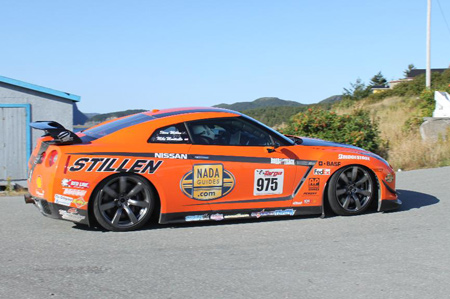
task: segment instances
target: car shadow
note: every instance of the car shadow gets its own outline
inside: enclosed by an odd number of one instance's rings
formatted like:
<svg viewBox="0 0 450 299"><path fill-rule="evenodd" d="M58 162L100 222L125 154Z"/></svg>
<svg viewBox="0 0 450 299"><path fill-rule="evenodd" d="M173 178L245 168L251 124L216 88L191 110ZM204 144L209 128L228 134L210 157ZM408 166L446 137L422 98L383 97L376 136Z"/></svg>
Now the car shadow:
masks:
<svg viewBox="0 0 450 299"><path fill-rule="evenodd" d="M201 227L220 226L238 225L246 224L250 224L258 222L267 222L288 221L292 221L301 219L318 218L321 216L319 215L303 215L301 216L290 217L288 216L275 217L261 218L257 219L253 218L240 219L221 221L215 221L193 222L162 224L156 223L155 221L151 221L136 231L156 230L161 229L181 229ZM78 230L94 232L104 233L111 232L98 226L90 226L82 224L74 224L72 228Z"/></svg>
<svg viewBox="0 0 450 299"><path fill-rule="evenodd" d="M247 219L241 219L222 221L188 222L190 223L159 224L154 221L152 221L141 228L138 231L161 229L178 229L213 226L222 225L251 224L257 222L267 222L286 221L302 219L320 218L320 215L303 215L305 216L285 217L262 218L256 219L251 218ZM397 213L411 210L412 209L417 209L439 203L439 199L434 196L427 194L409 190L397 189L399 199L403 202L399 209L385 212L386 213ZM110 232L98 226L90 227L86 225L74 224L73 228L79 230L95 232ZM326 213L324 218L333 218L337 216L331 212L329 208L326 208ZM365 213L366 214L379 213L374 209Z"/></svg>
<svg viewBox="0 0 450 299"><path fill-rule="evenodd" d="M434 196L427 194L419 192L408 190L397 189L399 199L403 202L399 209L391 211L389 212L400 212L407 211L413 209L418 209L427 206L433 205L439 203L439 199Z"/></svg>

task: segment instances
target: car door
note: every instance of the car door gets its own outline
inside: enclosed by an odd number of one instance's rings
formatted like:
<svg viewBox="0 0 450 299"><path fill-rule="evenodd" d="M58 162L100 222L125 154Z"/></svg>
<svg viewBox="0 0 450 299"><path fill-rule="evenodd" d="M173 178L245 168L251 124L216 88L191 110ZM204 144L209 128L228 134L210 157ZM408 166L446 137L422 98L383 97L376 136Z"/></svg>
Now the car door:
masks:
<svg viewBox="0 0 450 299"><path fill-rule="evenodd" d="M192 163L192 169L181 185L186 196L188 196L197 201L197 206L209 205L212 211L230 211L287 207L291 207L292 196L301 179L309 168L296 165L297 156L291 150L294 145L288 144L257 123L242 117L225 117L190 121L186 122L193 144L188 152Z"/></svg>

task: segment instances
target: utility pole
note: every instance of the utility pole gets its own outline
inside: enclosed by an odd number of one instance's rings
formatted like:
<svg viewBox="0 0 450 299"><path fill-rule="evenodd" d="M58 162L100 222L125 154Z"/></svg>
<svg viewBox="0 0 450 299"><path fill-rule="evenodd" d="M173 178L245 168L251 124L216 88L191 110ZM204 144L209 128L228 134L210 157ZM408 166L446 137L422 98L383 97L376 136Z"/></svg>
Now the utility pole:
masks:
<svg viewBox="0 0 450 299"><path fill-rule="evenodd" d="M428 0L427 19L427 32L426 53L426 65L427 63L426 70L426 88L430 90L431 84L431 70L430 66L431 56L430 51L431 31L431 0Z"/></svg>

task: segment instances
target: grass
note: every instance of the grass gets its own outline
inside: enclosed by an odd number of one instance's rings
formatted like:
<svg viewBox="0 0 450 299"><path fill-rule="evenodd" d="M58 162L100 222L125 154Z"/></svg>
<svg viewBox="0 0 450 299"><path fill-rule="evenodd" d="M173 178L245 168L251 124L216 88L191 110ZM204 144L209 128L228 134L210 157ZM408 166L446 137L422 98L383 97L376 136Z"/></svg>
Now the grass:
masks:
<svg viewBox="0 0 450 299"><path fill-rule="evenodd" d="M356 108L362 108L370 111L371 118L378 120L379 125L380 135L385 143L381 146L385 148L386 157L395 170L401 169L406 170L446 166L450 165L450 130L446 137L434 143L424 142L421 137L418 127L406 132L404 128L406 122L416 110L418 99L414 98L409 98L391 97L378 102L372 103L368 100L363 100L355 103L354 107L344 108L339 108L335 110L337 114L349 113Z"/></svg>

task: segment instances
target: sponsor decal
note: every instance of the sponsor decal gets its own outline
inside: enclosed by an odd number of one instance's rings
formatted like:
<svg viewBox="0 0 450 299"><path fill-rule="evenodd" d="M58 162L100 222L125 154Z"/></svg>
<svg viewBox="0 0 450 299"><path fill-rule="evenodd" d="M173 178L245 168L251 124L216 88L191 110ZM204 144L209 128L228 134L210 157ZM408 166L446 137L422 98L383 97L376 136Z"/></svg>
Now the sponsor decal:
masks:
<svg viewBox="0 0 450 299"><path fill-rule="evenodd" d="M70 132L66 131L63 131L58 134L56 139L60 139L58 140L64 143L71 142L72 142L74 138L72 137Z"/></svg>
<svg viewBox="0 0 450 299"><path fill-rule="evenodd" d="M295 165L295 161L294 159L282 158L271 158L271 164L284 165Z"/></svg>
<svg viewBox="0 0 450 299"><path fill-rule="evenodd" d="M42 190L43 183L42 178L43 177L39 176L36 179L36 195L40 197L44 197L45 195L45 193L43 189Z"/></svg>
<svg viewBox="0 0 450 299"><path fill-rule="evenodd" d="M343 160L365 160L370 161L370 157L365 156L353 155L349 155L339 154L338 157L338 159Z"/></svg>
<svg viewBox="0 0 450 299"><path fill-rule="evenodd" d="M73 200L73 198L65 196L59 194L55 194L54 201L57 205L58 204L66 206L70 206Z"/></svg>
<svg viewBox="0 0 450 299"><path fill-rule="evenodd" d="M263 210L259 212L253 212L251 213L251 217L254 217L258 218L268 216L292 216L295 214L295 210L293 209L286 209L282 210L268 211Z"/></svg>
<svg viewBox="0 0 450 299"><path fill-rule="evenodd" d="M284 173L284 169L255 169L254 176L254 189L253 194L256 196L261 195L265 195L282 194L283 192Z"/></svg>
<svg viewBox="0 0 450 299"><path fill-rule="evenodd" d="M331 161L319 161L318 164L318 166L324 166L333 167L337 167L341 165L341 162Z"/></svg>
<svg viewBox="0 0 450 299"><path fill-rule="evenodd" d="M207 214L203 214L205 215L197 215L187 216L185 217L185 221L189 222L192 221L202 221L209 220L209 215Z"/></svg>
<svg viewBox="0 0 450 299"><path fill-rule="evenodd" d="M330 175L331 172L330 169L314 169L314 175Z"/></svg>
<svg viewBox="0 0 450 299"><path fill-rule="evenodd" d="M38 188L42 188L42 177L40 176L39 175L36 179L36 187Z"/></svg>
<svg viewBox="0 0 450 299"><path fill-rule="evenodd" d="M68 179L62 179L61 184L64 187L72 188L87 189L89 188L89 183L84 181L80 181Z"/></svg>
<svg viewBox="0 0 450 299"><path fill-rule="evenodd" d="M63 188L63 194L66 195L78 196L80 197L84 196L87 192L86 190L75 189Z"/></svg>
<svg viewBox="0 0 450 299"><path fill-rule="evenodd" d="M320 179L318 178L309 178L308 183L308 190L313 191L318 191L319 189L320 183Z"/></svg>
<svg viewBox="0 0 450 299"><path fill-rule="evenodd" d="M301 201L297 201L293 202L293 205L301 205L304 203Z"/></svg>
<svg viewBox="0 0 450 299"><path fill-rule="evenodd" d="M187 159L188 155L187 154L169 153L155 153L155 158L160 158L177 159Z"/></svg>
<svg viewBox="0 0 450 299"><path fill-rule="evenodd" d="M85 206L88 203L83 199L85 198L80 197L78 198L73 200L72 203L76 205L77 208L81 208Z"/></svg>
<svg viewBox="0 0 450 299"><path fill-rule="evenodd" d="M184 175L180 182L180 186L183 193L190 198L203 201L214 200L225 196L231 192L235 185L235 179L232 173L226 170L222 164L193 164L193 169Z"/></svg>
<svg viewBox="0 0 450 299"><path fill-rule="evenodd" d="M229 219L242 218L247 218L251 216L248 214L242 213L238 213L240 214L226 215L224 217L225 219Z"/></svg>
<svg viewBox="0 0 450 299"><path fill-rule="evenodd" d="M385 178L386 182L390 183L394 181L395 178L393 174L392 173L388 173L390 174L387 174Z"/></svg>
<svg viewBox="0 0 450 299"><path fill-rule="evenodd" d="M305 192L304 191L303 196L317 196L317 192Z"/></svg>
<svg viewBox="0 0 450 299"><path fill-rule="evenodd" d="M79 222L85 219L85 216L79 215L76 210L77 209L72 208L68 210L59 210L59 213L63 219L71 221ZM77 212L73 213L74 209Z"/></svg>
<svg viewBox="0 0 450 299"><path fill-rule="evenodd" d="M306 204L310 204L311 202L311 200L309 199L305 199L304 202Z"/></svg>
<svg viewBox="0 0 450 299"><path fill-rule="evenodd" d="M224 215L222 214L215 213L217 214L212 214L210 217L211 220L220 221L224 219Z"/></svg>
<svg viewBox="0 0 450 299"><path fill-rule="evenodd" d="M105 158L99 157L91 158L83 157L76 160L73 165L69 167L69 171L74 172L82 171L91 172L124 172L139 173L144 174L146 173L151 174L155 172L159 168L163 161L159 160L159 161L144 159L131 159L127 158L123 159L119 158Z"/></svg>

